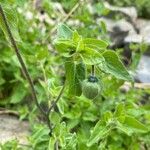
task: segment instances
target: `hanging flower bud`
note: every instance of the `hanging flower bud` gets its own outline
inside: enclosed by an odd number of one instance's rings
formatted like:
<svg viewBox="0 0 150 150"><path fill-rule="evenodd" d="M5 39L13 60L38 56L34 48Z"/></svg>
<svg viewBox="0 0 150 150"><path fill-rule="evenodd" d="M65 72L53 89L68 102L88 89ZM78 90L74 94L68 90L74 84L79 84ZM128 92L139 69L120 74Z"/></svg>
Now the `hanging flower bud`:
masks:
<svg viewBox="0 0 150 150"><path fill-rule="evenodd" d="M89 99L93 99L97 97L100 93L101 89L101 85L100 85L97 77L93 76L89 76L88 79L84 80L82 84L82 92L85 97Z"/></svg>

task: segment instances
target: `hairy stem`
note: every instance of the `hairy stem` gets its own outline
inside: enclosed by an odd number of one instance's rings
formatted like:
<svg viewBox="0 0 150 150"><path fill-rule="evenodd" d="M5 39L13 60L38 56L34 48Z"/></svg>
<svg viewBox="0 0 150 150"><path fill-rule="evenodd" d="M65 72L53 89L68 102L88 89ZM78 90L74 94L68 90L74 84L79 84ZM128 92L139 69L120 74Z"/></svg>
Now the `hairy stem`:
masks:
<svg viewBox="0 0 150 150"><path fill-rule="evenodd" d="M2 6L0 4L0 13L2 17L4 25L5 25L8 35L8 37L11 43L12 47L15 51L17 57L20 63L24 73L29 84L30 85L32 97L36 104L36 105L43 114L45 115L45 112L40 105L37 99L36 93L35 91L33 82L28 72L27 68L25 64L18 48L15 40L10 29L9 25L3 10Z"/></svg>
<svg viewBox="0 0 150 150"><path fill-rule="evenodd" d="M48 110L47 115L47 123L50 130L50 134L49 132L50 136L52 132L52 127L51 122L49 117L50 117L51 110L54 108L61 97L64 91L65 87L65 82L61 90L60 91L60 92L55 101L53 102L52 103Z"/></svg>

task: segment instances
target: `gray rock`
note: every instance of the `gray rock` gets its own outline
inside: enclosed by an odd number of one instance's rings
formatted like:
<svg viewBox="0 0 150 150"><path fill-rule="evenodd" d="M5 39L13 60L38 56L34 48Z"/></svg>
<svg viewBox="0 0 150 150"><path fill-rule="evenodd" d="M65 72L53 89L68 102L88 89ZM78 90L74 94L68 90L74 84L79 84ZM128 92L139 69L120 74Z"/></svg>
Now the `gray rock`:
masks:
<svg viewBox="0 0 150 150"><path fill-rule="evenodd" d="M135 8L133 7L118 7L108 4L110 3L104 2L104 6L113 12L118 12L123 14L129 18L123 19L117 21L107 18L102 18L98 19L98 21L102 20L103 21L106 23L107 29L111 38L113 43L112 46L116 46L128 43L141 43L143 42L149 45L150 45L150 21L145 19L141 19L137 18L137 12Z"/></svg>
<svg viewBox="0 0 150 150"><path fill-rule="evenodd" d="M125 42L130 43L141 43L143 42L149 45L150 43L150 33L149 35L150 31L150 22L149 20L141 19L137 19L136 22L136 27L138 28L139 32L139 34L135 33L131 34L133 33L129 33L128 35L124 40Z"/></svg>
<svg viewBox="0 0 150 150"><path fill-rule="evenodd" d="M107 30L112 41L112 46L116 45L117 46L123 44L125 42L125 38L129 36L130 35L135 35L136 33L135 29L134 28L131 23L130 23L124 19L118 20L119 21L114 21L114 20L103 17L99 19L98 18L97 23L101 21L105 22L107 29Z"/></svg>
<svg viewBox="0 0 150 150"><path fill-rule="evenodd" d="M125 15L129 17L133 20L135 20L137 17L137 11L135 7L119 7L111 5L107 2L104 2L104 6L108 9L112 11L123 13Z"/></svg>
<svg viewBox="0 0 150 150"><path fill-rule="evenodd" d="M16 116L10 115L2 115L1 113L0 118L0 144L2 144L8 141L16 139L18 140L20 144L24 144L23 145L28 143L27 139L27 135L28 137L30 133L29 132L29 123L26 121L22 121L18 120Z"/></svg>
<svg viewBox="0 0 150 150"><path fill-rule="evenodd" d="M141 58L137 68L135 78L141 82L144 83L150 83L150 56L146 56L144 54Z"/></svg>

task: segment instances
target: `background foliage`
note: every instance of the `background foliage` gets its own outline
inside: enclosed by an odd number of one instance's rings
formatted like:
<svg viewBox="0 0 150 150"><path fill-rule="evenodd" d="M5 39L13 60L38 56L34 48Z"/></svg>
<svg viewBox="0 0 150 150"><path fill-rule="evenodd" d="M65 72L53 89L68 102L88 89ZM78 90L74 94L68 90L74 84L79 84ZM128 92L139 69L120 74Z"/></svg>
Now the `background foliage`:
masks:
<svg viewBox="0 0 150 150"><path fill-rule="evenodd" d="M90 64L97 64L96 70L96 74L103 84L103 90L101 94L97 99L93 100L86 99L83 95L79 96L68 96L68 87L65 91L50 117L54 126L54 130L51 137L48 136L49 131L45 122L31 98L31 95L28 84L15 54L10 48L10 44L6 40L2 30L0 30L0 107L18 111L21 120L29 120L31 129L31 134L28 138L29 143L28 147L21 146L18 141L14 140L1 145L2 150L12 149L17 150L21 149L50 150L56 148L67 150L72 150L76 149L83 150L95 150L99 149L118 150L124 150L129 149L133 150L148 149L150 146L150 136L149 132L150 126L150 112L149 97L150 89L147 90L131 88L127 91L123 91L119 87L123 84L125 80L132 81L131 77L123 66L118 57L123 58L121 54L124 49L102 52L102 56L107 61L101 66L97 65L101 59L101 54L93 55L92 60L87 57L94 53L89 50L82 54L86 66L87 72L86 76L90 75ZM58 28L58 34L56 37L56 24L63 22L64 15L59 7L55 2L60 2L66 14L79 2L75 0L65 0L55 1L43 0L40 7L36 6L32 1L18 0L10 0L9 2L1 1L10 22L12 31L33 80L39 101L46 111L50 104L57 96L65 77L65 64L69 58L68 54L65 50L74 45L79 54L82 52L82 42L87 44L88 49L92 45L94 49L102 47L102 50L106 48L105 42L108 46L111 42L107 34L107 28L103 22L96 22L94 18L108 15L109 11L104 6L102 2L96 1L92 1L95 12L91 13L88 8L88 0L76 10L65 23L70 27ZM136 1L134 5L138 8L139 16L147 17L149 13L148 7L150 2L146 1ZM130 74L134 74L136 66L135 64L143 53L141 46L132 44L138 49L130 52L138 55L137 60L133 59L132 63L128 67ZM132 5L133 1L118 1L112 0L111 3L121 6ZM69 93L77 94L73 90L76 86L77 81L69 80L68 86L71 86ZM98 39L103 39L98 46ZM81 43L76 39L81 38ZM77 60L73 63L76 65ZM86 38L94 38L89 40Z"/></svg>

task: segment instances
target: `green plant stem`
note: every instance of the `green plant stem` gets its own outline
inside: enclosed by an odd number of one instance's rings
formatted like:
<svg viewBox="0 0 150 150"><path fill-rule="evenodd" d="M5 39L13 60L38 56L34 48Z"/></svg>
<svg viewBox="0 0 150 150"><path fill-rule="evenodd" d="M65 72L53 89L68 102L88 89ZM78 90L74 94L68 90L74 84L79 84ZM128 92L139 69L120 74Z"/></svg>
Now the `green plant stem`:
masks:
<svg viewBox="0 0 150 150"><path fill-rule="evenodd" d="M58 140L56 141L54 147L55 145L54 149L56 150L59 150L59 144Z"/></svg>
<svg viewBox="0 0 150 150"><path fill-rule="evenodd" d="M17 57L21 65L23 71L30 86L31 90L32 97L35 102L37 107L47 119L47 123L50 130L50 134L52 132L52 128L49 116L50 116L51 111L56 105L56 104L61 97L63 93L65 87L65 83L63 86L57 98L56 99L51 105L48 110L48 112L45 112L40 105L38 101L34 87L34 85L32 79L29 74L29 73L25 64L18 48L15 40L10 29L9 25L3 10L2 6L0 4L0 13L2 17L4 24L8 33L8 36L11 43L12 47L15 51Z"/></svg>
<svg viewBox="0 0 150 150"><path fill-rule="evenodd" d="M30 85L32 97L36 104L36 105L43 114L45 115L45 112L40 105L38 101L34 87L33 81L32 80L28 72L27 68L25 64L18 48L15 40L10 29L9 25L3 10L2 6L0 4L0 13L2 17L4 25L5 25L8 35L10 41L13 49L14 49L17 57L20 63L24 73L29 84Z"/></svg>
<svg viewBox="0 0 150 150"><path fill-rule="evenodd" d="M91 75L94 76L95 76L95 67L96 66L92 65L91 70Z"/></svg>
<svg viewBox="0 0 150 150"><path fill-rule="evenodd" d="M64 91L65 87L65 82L61 90L60 91L60 92L55 101L53 102L52 103L47 112L47 123L50 130L50 134L49 132L50 136L52 132L52 127L50 119L50 114L52 109L54 108L61 97Z"/></svg>

